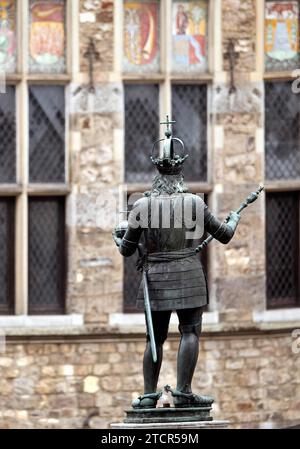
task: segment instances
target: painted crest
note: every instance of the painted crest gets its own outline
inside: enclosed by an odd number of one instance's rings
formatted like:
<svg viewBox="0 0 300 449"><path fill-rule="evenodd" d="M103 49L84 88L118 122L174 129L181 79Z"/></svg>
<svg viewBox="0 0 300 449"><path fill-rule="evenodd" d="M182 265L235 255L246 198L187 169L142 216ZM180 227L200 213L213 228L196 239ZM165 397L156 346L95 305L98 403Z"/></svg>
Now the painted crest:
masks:
<svg viewBox="0 0 300 449"><path fill-rule="evenodd" d="M148 65L154 62L158 53L158 9L159 5L155 2L143 3L131 2L129 3L125 3L124 14L124 47L125 55L129 63L133 65L140 66Z"/></svg>
<svg viewBox="0 0 300 449"><path fill-rule="evenodd" d="M207 67L206 47L207 43L206 35L207 31L207 3L203 1L196 1L180 2L173 2L173 28L172 32L173 38L173 53L172 61L173 69L178 70L205 70Z"/></svg>
<svg viewBox="0 0 300 449"><path fill-rule="evenodd" d="M15 28L15 4L13 0L0 0L0 68L6 71L10 71L14 70L15 62L15 36L14 32Z"/></svg>
<svg viewBox="0 0 300 449"><path fill-rule="evenodd" d="M64 15L64 3L60 2L47 2L32 2L31 7L30 43L30 56L35 63L42 66L51 66L63 63L65 50L65 38Z"/></svg>
<svg viewBox="0 0 300 449"><path fill-rule="evenodd" d="M287 1L285 2L267 2L266 5L265 30L265 52L267 56L277 61L286 61L291 60L297 57L299 50L299 6L298 1Z"/></svg>

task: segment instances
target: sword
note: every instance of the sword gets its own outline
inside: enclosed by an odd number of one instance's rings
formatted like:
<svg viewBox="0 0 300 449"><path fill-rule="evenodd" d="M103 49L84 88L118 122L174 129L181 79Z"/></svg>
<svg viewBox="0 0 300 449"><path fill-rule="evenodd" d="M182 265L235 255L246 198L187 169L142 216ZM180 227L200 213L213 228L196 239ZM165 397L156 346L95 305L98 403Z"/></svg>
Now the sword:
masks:
<svg viewBox="0 0 300 449"><path fill-rule="evenodd" d="M238 214L245 208L250 204L257 200L258 197L261 192L264 188L264 186L260 185L258 190L255 192L251 192L249 196L246 198L244 202L242 202L240 206L236 211ZM197 253L199 252L209 244L214 238L211 234L208 238L203 241L200 245L195 248L195 250ZM224 224L228 222L230 218L229 214L224 221Z"/></svg>
<svg viewBox="0 0 300 449"><path fill-rule="evenodd" d="M152 318L150 300L148 286L147 272L143 265L142 272L143 285L144 301L147 326L147 327L150 339L150 343L152 355L153 362L156 363L157 361L157 352L156 348L154 332ZM142 258L143 256L143 246L140 242L138 245L138 252L140 257Z"/></svg>
<svg viewBox="0 0 300 449"><path fill-rule="evenodd" d="M157 361L157 353L155 341L153 325L152 318L150 300L148 286L147 272L142 265L142 276L143 286L144 302L146 317L147 327L150 340L151 349L153 362L156 363ZM122 221L115 229L113 233L113 238L118 246L118 241L121 241L128 227L128 221ZM140 242L138 245L138 253L141 260L143 259L143 246ZM127 212L126 210L121 212Z"/></svg>

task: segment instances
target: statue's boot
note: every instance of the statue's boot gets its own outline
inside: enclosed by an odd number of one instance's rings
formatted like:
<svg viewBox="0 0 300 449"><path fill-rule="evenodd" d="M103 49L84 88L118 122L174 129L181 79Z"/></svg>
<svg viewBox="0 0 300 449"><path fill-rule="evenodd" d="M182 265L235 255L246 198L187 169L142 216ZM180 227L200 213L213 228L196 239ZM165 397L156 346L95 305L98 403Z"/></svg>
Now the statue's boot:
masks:
<svg viewBox="0 0 300 449"><path fill-rule="evenodd" d="M181 408L190 407L210 407L214 401L214 398L210 396L199 395L192 393L185 393L180 391L176 389L171 389L168 385L164 388L168 391L170 391L173 397L173 402L175 407Z"/></svg>
<svg viewBox="0 0 300 449"><path fill-rule="evenodd" d="M158 391L160 392L144 394L140 396L132 402L132 407L136 409L138 409L155 408L158 400L161 396L162 395L162 391Z"/></svg>

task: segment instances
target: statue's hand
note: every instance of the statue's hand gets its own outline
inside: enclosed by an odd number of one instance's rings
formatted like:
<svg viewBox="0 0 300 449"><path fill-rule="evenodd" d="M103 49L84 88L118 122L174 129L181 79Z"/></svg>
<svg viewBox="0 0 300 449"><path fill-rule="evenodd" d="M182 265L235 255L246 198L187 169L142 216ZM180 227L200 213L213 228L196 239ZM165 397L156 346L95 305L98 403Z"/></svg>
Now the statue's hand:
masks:
<svg viewBox="0 0 300 449"><path fill-rule="evenodd" d="M233 211L231 211L229 215L229 220L236 223L237 225L240 220L241 216L241 215Z"/></svg>
<svg viewBox="0 0 300 449"><path fill-rule="evenodd" d="M128 222L126 221L124 221L117 225L112 234L114 240L117 247L121 247L120 246L122 242L122 238L124 237L126 230L128 226Z"/></svg>
<svg viewBox="0 0 300 449"><path fill-rule="evenodd" d="M227 225L234 231L235 231L238 224L240 220L241 216L241 215L233 211L232 210L227 218Z"/></svg>
<svg viewBox="0 0 300 449"><path fill-rule="evenodd" d="M113 239L117 247L121 247L120 246L122 242L122 238L118 237L115 231L112 234Z"/></svg>

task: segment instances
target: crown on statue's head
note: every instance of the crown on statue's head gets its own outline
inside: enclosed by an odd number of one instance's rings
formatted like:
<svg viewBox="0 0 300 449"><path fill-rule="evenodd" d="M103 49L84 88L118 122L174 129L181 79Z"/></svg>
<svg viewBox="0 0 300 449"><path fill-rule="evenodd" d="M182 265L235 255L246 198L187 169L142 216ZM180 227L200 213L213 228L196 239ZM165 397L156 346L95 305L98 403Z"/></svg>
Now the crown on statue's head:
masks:
<svg viewBox="0 0 300 449"><path fill-rule="evenodd" d="M152 153L150 157L152 162L156 167L161 174L168 175L176 175L181 172L182 166L188 155L179 155L174 153L174 142L178 142L184 151L184 143L179 139L172 136L172 132L170 126L176 122L174 121L170 121L167 114L165 123L164 121L159 124L165 124L167 127L165 133L165 138L157 140L154 144L152 149ZM163 149L163 155L154 156L153 152L157 144L162 141L164 142Z"/></svg>

